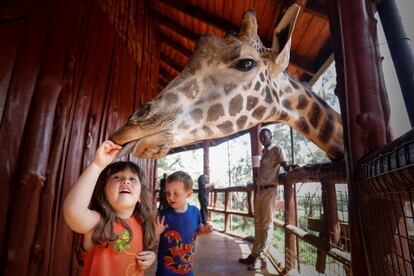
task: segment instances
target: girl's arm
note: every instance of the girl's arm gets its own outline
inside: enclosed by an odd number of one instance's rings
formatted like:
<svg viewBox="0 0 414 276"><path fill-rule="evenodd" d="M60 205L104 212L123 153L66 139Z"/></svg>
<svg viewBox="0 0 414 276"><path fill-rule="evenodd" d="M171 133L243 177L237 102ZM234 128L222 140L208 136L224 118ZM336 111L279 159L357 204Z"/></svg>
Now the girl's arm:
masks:
<svg viewBox="0 0 414 276"><path fill-rule="evenodd" d="M104 141L98 148L95 154L93 162L86 168L67 195L63 207L64 217L66 222L73 231L80 233L86 233L91 231L96 226L100 219L100 215L95 211L89 209L89 205L97 180L99 175L106 166L111 163L121 148L121 146L117 145L110 141Z"/></svg>

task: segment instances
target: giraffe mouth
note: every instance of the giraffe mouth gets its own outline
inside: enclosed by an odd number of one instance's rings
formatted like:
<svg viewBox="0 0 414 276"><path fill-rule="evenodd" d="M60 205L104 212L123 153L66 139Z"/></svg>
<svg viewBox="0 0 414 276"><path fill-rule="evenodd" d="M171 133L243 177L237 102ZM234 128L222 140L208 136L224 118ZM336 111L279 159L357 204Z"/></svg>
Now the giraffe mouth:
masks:
<svg viewBox="0 0 414 276"><path fill-rule="evenodd" d="M124 156L132 152L133 152L134 149L139 140L134 140L132 141L125 143L127 144L122 145L122 149L118 152L117 157L119 158Z"/></svg>
<svg viewBox="0 0 414 276"><path fill-rule="evenodd" d="M137 139L132 140L123 144L121 149L117 156L119 158L126 155L131 153L136 156L148 158L159 158L165 156L173 145L174 137L171 131L162 131L147 136L141 137Z"/></svg>

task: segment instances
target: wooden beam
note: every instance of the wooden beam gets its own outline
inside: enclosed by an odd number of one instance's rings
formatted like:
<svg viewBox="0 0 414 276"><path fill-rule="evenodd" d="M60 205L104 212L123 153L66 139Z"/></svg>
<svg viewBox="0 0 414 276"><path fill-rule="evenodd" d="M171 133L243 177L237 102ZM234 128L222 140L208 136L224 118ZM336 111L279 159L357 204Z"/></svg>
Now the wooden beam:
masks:
<svg viewBox="0 0 414 276"><path fill-rule="evenodd" d="M161 91L163 89L167 86L169 82L164 79L165 78L159 78L159 86L161 87Z"/></svg>
<svg viewBox="0 0 414 276"><path fill-rule="evenodd" d="M197 41L200 37L200 35L198 35L193 32L189 29L184 26L180 25L179 23L172 20L162 15L158 12L154 10L154 18L158 24L162 25L163 27L167 28L176 33L179 35L183 36L192 41Z"/></svg>
<svg viewBox="0 0 414 276"><path fill-rule="evenodd" d="M173 60L169 57L163 53L161 53L160 58L160 60L166 64L171 68L178 73L180 73L183 69L183 67L182 66L178 64Z"/></svg>
<svg viewBox="0 0 414 276"><path fill-rule="evenodd" d="M164 77L164 79L168 81L168 82L172 81L175 77L176 76L171 75L168 71L161 67L160 66L159 71L160 75Z"/></svg>
<svg viewBox="0 0 414 276"><path fill-rule="evenodd" d="M312 65L312 62L300 56L293 52L291 52L290 58L290 62L292 66L296 67L299 69L303 72L312 77L313 76L316 74L317 70L316 71Z"/></svg>
<svg viewBox="0 0 414 276"><path fill-rule="evenodd" d="M172 8L177 10L190 16L198 19L218 29L223 31L225 33L231 30L239 30L239 26L216 15L208 12L196 6L179 1L173 0L160 0L160 3L167 5Z"/></svg>
<svg viewBox="0 0 414 276"><path fill-rule="evenodd" d="M160 63L160 69L162 69L170 75L168 76L172 76L173 78L177 77L180 73L181 72L178 72L172 68L166 63L162 61Z"/></svg>
<svg viewBox="0 0 414 276"><path fill-rule="evenodd" d="M184 47L180 44L176 42L167 36L165 35L160 35L160 39L162 43L164 43L177 52L189 59L192 55L192 51L191 51Z"/></svg>
<svg viewBox="0 0 414 276"><path fill-rule="evenodd" d="M315 1L311 1L307 2L304 12L308 13L326 20L328 20L328 10L326 6L327 5L323 5L319 2Z"/></svg>

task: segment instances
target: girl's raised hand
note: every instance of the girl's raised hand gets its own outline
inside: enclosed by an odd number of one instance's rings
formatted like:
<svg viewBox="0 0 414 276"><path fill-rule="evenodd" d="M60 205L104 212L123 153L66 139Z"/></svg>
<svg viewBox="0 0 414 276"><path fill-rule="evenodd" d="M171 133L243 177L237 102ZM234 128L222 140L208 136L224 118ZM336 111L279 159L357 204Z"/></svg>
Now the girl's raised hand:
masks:
<svg viewBox="0 0 414 276"><path fill-rule="evenodd" d="M164 217L160 218L161 217L157 216L156 221L156 234L159 235L164 232L167 227L168 229L168 225L164 224L165 217L164 219Z"/></svg>
<svg viewBox="0 0 414 276"><path fill-rule="evenodd" d="M116 144L111 141L107 140L102 143L98 148L95 154L93 161L94 163L103 169L113 161L117 154L122 148L122 147Z"/></svg>

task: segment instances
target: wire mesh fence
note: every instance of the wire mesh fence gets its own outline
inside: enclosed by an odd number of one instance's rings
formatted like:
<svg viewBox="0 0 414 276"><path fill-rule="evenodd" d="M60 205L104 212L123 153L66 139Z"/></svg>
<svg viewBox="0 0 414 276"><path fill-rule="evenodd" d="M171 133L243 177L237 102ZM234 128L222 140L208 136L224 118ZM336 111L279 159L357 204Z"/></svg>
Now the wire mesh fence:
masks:
<svg viewBox="0 0 414 276"><path fill-rule="evenodd" d="M275 223L273 234L272 246L276 249L279 256L284 256L284 266L288 269L296 269L300 275L352 275L350 263L350 239L348 221L348 193L346 184L325 183L310 183L314 186L312 192L302 187L302 185L311 185L307 182L297 186L295 193L296 223L289 226L286 222L286 206L284 195L285 186L279 185L277 194L276 211L274 215ZM253 214L249 212L249 192L248 188L236 189L230 189L216 190L214 197L214 204L209 205L213 210L212 221L215 228L244 237L250 236L254 238L254 229ZM327 225L332 222L326 218L334 216L335 228L331 229ZM323 185L330 185L333 189L331 193L327 192ZM330 205L325 204L329 195L334 197ZM296 245L291 247L292 239ZM327 206L333 207L327 212ZM238 201L243 199L244 203ZM301 193L297 192L302 189Z"/></svg>
<svg viewBox="0 0 414 276"><path fill-rule="evenodd" d="M414 129L385 147L379 152L375 152L365 157L361 162L361 167L357 174L358 201L361 224L365 245L367 262L372 275L414 275L414 254L413 237L414 223L413 219L414 171Z"/></svg>

